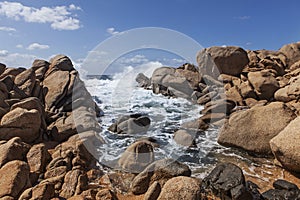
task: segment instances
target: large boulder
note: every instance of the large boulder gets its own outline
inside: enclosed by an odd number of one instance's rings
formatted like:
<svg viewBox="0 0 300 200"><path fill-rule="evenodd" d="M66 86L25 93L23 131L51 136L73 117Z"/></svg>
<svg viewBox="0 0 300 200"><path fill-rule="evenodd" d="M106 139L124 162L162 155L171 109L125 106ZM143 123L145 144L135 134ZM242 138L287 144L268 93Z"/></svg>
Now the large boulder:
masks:
<svg viewBox="0 0 300 200"><path fill-rule="evenodd" d="M61 54L57 55L50 59L50 64L49 68L50 72L52 70L55 70L70 71L74 70L74 68L72 62L69 57L68 57L64 55Z"/></svg>
<svg viewBox="0 0 300 200"><path fill-rule="evenodd" d="M0 168L8 162L11 161L15 160L19 160L24 161L26 157L26 153L27 153L30 147L30 146L25 143L22 142L20 138L16 137L15 137L5 143L0 145Z"/></svg>
<svg viewBox="0 0 300 200"><path fill-rule="evenodd" d="M174 177L181 176L189 176L191 175L191 171L188 166L177 161L170 159L162 159L164 160L159 160L154 162L147 167L140 173L136 176L132 182L131 187L132 192L136 195L145 193L153 182L158 181L161 186L163 186L166 182L168 180Z"/></svg>
<svg viewBox="0 0 300 200"><path fill-rule="evenodd" d="M254 88L256 93L259 98L259 99L263 99L270 100L272 97L273 99L274 94L279 88L279 84L274 75L267 70L262 70L264 71L254 72L249 72L248 75L248 79L251 84Z"/></svg>
<svg viewBox="0 0 300 200"><path fill-rule="evenodd" d="M157 94L160 93L164 95L179 97L185 98L189 99L191 96L193 92L193 88L187 79L179 74L176 74L176 70L174 68L166 67L162 67L157 69L153 72L151 79L152 88L153 92Z"/></svg>
<svg viewBox="0 0 300 200"><path fill-rule="evenodd" d="M31 147L26 156L30 168L30 172L38 175L44 172L45 172L46 166L50 160L51 157L45 145L46 144L41 143L39 144L37 144Z"/></svg>
<svg viewBox="0 0 300 200"><path fill-rule="evenodd" d="M162 189L162 190L159 197L158 196L158 200L176 200L181 199L196 200L200 199L200 182L196 179L190 177L180 176L179 177L175 177L167 181Z"/></svg>
<svg viewBox="0 0 300 200"><path fill-rule="evenodd" d="M218 141L221 145L240 148L252 153L263 154L261 155L271 154L271 149L269 143L270 140L278 134L296 117L293 111L289 108L283 103L279 102L275 102L265 106L255 106L248 110L241 111L231 114L229 120L225 122L223 126L220 131Z"/></svg>
<svg viewBox="0 0 300 200"><path fill-rule="evenodd" d="M291 122L275 137L270 141L270 145L273 153L277 160L286 168L293 171L300 172L300 151L299 153L300 146L300 117L298 117Z"/></svg>
<svg viewBox="0 0 300 200"><path fill-rule="evenodd" d="M18 107L17 107L6 114L2 117L0 125L0 139L8 140L14 137L19 137L25 142L30 143L37 139L40 135L41 119L41 115L38 110L34 109L29 110Z"/></svg>
<svg viewBox="0 0 300 200"><path fill-rule="evenodd" d="M5 164L0 170L0 175L1 173L0 180L1 185L0 190L0 198L6 196L10 196L15 198L16 199L20 196L23 191L31 186L29 176L29 168L28 164L22 161L16 160L15 161L11 161Z"/></svg>
<svg viewBox="0 0 300 200"><path fill-rule="evenodd" d="M118 162L119 165L123 170L131 172L138 173L142 171L146 167L154 161L154 156L153 147L151 143L147 141L141 140L143 141L138 141L129 146L126 150L122 155Z"/></svg>
<svg viewBox="0 0 300 200"><path fill-rule="evenodd" d="M216 47L212 47L204 49L197 54L197 60L201 74L207 74L217 79L220 74L226 74L234 76L238 76L249 62L248 56L246 51L239 47L232 46L224 47L220 47L214 46Z"/></svg>
<svg viewBox="0 0 300 200"><path fill-rule="evenodd" d="M54 71L54 72L50 74L44 79L43 84L43 90L45 101L45 108L48 110L57 105L65 96L67 91L67 87L69 83L69 77L70 75L68 71Z"/></svg>
<svg viewBox="0 0 300 200"><path fill-rule="evenodd" d="M24 71L16 76L14 82L21 90L23 90L26 95L31 96L33 90L35 85L36 80L36 76L34 70L31 68Z"/></svg>
<svg viewBox="0 0 300 200"><path fill-rule="evenodd" d="M125 115L118 118L115 123L112 124L109 128L109 130L115 133L122 134L131 134L146 133L150 126L151 121L149 117L141 115L142 114L133 114L129 115Z"/></svg>
<svg viewBox="0 0 300 200"><path fill-rule="evenodd" d="M300 199L300 191L298 187L296 185L285 180L279 179L280 180L276 180L273 184L274 189L270 189L262 194L263 199L266 200L275 200L279 199L286 200L296 200Z"/></svg>
<svg viewBox="0 0 300 200"><path fill-rule="evenodd" d="M231 163L223 163L216 166L208 176L203 179L201 187L204 194L213 194L223 199L246 200L251 200L255 199L251 191L247 187L245 182L245 178L242 170L237 166Z"/></svg>
<svg viewBox="0 0 300 200"><path fill-rule="evenodd" d="M87 189L87 177L85 173L82 170L76 169L75 170L69 171L66 175L64 179L64 183L62 187L62 191L60 192L60 196L65 198L69 198L71 197L79 194L86 189Z"/></svg>
<svg viewBox="0 0 300 200"><path fill-rule="evenodd" d="M293 64L299 60L300 60L300 42L295 43L289 44L282 46L284 47L281 47L279 51L286 55L287 59L287 63L288 67L292 66L292 64Z"/></svg>

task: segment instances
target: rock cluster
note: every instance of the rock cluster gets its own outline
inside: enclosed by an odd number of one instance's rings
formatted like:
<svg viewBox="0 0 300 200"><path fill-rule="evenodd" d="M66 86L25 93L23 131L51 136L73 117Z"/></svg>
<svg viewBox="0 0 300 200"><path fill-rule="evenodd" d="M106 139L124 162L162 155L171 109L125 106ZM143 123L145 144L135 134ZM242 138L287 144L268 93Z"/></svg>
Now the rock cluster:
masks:
<svg viewBox="0 0 300 200"><path fill-rule="evenodd" d="M239 47L212 47L201 50L197 55L198 67L190 64L185 64L176 69L169 67L162 67L155 70L150 78L153 92L171 96L185 98L204 106L200 117L196 123L190 123L191 127L186 127L174 133L174 139L179 145L190 146L194 143L193 139L197 133L189 134L189 128L196 128L201 131L211 127L220 127L218 142L224 146L235 147L260 156L273 156L286 168L293 171L300 172L300 166L299 162L300 156L296 149L300 148L299 143L299 130L297 117L300 112L299 94L300 88L300 42L286 45L277 51L260 50L254 51L246 51Z"/></svg>
<svg viewBox="0 0 300 200"><path fill-rule="evenodd" d="M56 197L69 198L89 189L89 183L88 171L96 168L96 154L95 147L101 145L104 141L96 134L100 129L97 117L102 112L93 101L89 93L80 79L78 73L74 68L70 59L63 55L57 55L48 62L43 60L35 60L30 68L10 68L1 63L0 68L0 175L0 199L50 199Z"/></svg>

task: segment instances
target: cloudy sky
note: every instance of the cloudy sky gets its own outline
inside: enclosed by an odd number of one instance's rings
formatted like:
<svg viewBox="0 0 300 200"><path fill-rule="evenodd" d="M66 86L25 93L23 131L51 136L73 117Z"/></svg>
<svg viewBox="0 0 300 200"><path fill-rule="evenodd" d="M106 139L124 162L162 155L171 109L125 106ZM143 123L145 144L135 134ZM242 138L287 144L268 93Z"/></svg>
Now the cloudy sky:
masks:
<svg viewBox="0 0 300 200"><path fill-rule="evenodd" d="M75 63L80 63L99 44L112 36L116 36L130 29L145 27L160 27L174 30L189 36L204 47L216 45L237 45L249 49L279 49L283 44L300 41L300 14L299 10L300 2L296 0L283 1L235 0L211 0L207 1L193 0L96 0L76 1L46 0L41 1L33 0L17 0L15 1L0 1L0 61L10 66L29 66L33 59L38 58L48 59L55 54L62 53L70 56ZM139 52L136 56L132 54L130 59L134 58L138 63L149 62L149 58ZM111 48L119 48L117 44ZM174 61L175 57L169 59Z"/></svg>

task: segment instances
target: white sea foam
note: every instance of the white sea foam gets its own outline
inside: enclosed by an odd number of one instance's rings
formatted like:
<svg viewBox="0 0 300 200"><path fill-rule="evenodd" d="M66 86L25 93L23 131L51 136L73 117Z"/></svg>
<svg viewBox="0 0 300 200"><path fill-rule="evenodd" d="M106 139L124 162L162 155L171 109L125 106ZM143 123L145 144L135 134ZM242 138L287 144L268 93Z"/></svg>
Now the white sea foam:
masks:
<svg viewBox="0 0 300 200"><path fill-rule="evenodd" d="M102 155L99 161L106 165L112 165L118 159L128 146L139 138L144 136L156 139L160 147L155 149L155 159L170 158L176 159L187 164L193 169L201 167L208 167L206 166L215 163L213 154L224 149L216 143L217 133L215 130L210 130L197 134L196 139L197 147L193 148L189 148L183 147L175 143L173 136L174 131L179 128L182 123L199 118L202 106L196 105L185 99L179 98L171 98L160 95L153 94L152 90L146 90L138 87L134 80L138 72L134 70L130 67L125 69L124 73L115 75L112 80L104 80L92 79L84 80L87 88L91 94L102 101L97 105L104 111L105 115L101 118L103 130L100 135L108 142L100 148ZM134 113L141 113L147 115L151 120L151 125L146 135L140 135L130 136L113 134L106 129L120 116Z"/></svg>

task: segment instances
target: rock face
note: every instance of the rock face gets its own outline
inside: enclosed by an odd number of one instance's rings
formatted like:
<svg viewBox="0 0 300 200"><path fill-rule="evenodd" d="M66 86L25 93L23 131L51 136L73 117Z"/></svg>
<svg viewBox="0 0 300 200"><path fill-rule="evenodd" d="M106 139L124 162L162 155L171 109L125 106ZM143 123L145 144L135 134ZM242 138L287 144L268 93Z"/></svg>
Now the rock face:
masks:
<svg viewBox="0 0 300 200"><path fill-rule="evenodd" d="M271 149L269 143L270 140L278 134L296 117L293 111L289 108L283 103L279 102L275 102L265 106L254 107L248 110L236 112L231 115L228 121L226 121L219 134L218 143L227 146L231 146L241 148L249 152L258 154L267 155L271 154Z"/></svg>
<svg viewBox="0 0 300 200"><path fill-rule="evenodd" d="M273 153L276 158L284 167L288 169L296 172L300 172L300 154L299 150L300 146L300 117L298 117L291 122L275 137L270 141L270 145Z"/></svg>
<svg viewBox="0 0 300 200"><path fill-rule="evenodd" d="M167 180L174 177L181 176L189 176L191 175L191 171L188 166L178 162L171 159L162 159L164 160L159 160L154 162L146 168L140 173L135 177L131 185L131 189L133 193L133 194L137 195L139 194L143 194L147 191L149 187L153 182L158 181L161 186L163 186Z"/></svg>
<svg viewBox="0 0 300 200"><path fill-rule="evenodd" d="M134 143L128 147L119 160L118 163L121 168L126 171L137 173L141 172L146 167L151 163L154 161L154 156L153 147L151 143L147 141L142 140Z"/></svg>
<svg viewBox="0 0 300 200"><path fill-rule="evenodd" d="M203 50L199 52L197 56L197 60L200 70L203 74L207 74L217 79L220 74L226 74L234 76L238 76L242 71L249 61L246 51L239 47L230 46L228 47L211 47Z"/></svg>
<svg viewBox="0 0 300 200"><path fill-rule="evenodd" d="M174 200L183 199L196 200L200 199L200 182L197 180L193 178L181 176L177 177L175 177L167 181L164 186L159 197L158 196L158 200Z"/></svg>
<svg viewBox="0 0 300 200"><path fill-rule="evenodd" d="M0 190L0 198L6 196L10 196L16 198L20 195L23 191L31 186L29 176L29 167L26 162L16 160L15 161L11 161L5 164L0 170L0 175L1 173L0 180L1 185Z"/></svg>

